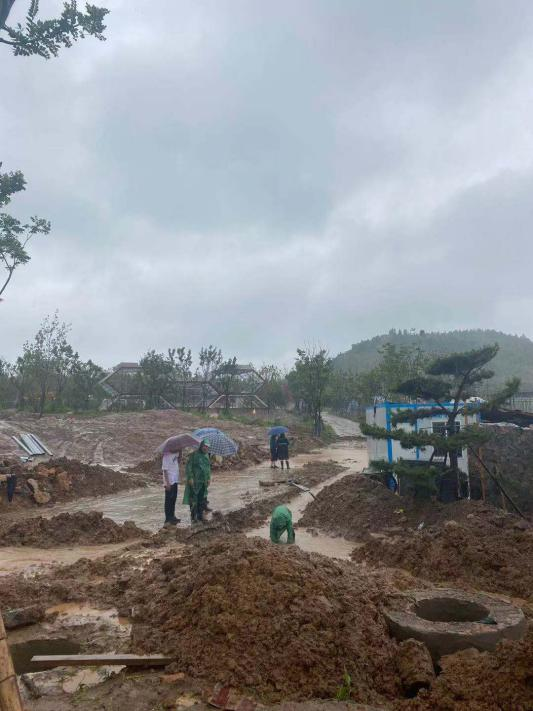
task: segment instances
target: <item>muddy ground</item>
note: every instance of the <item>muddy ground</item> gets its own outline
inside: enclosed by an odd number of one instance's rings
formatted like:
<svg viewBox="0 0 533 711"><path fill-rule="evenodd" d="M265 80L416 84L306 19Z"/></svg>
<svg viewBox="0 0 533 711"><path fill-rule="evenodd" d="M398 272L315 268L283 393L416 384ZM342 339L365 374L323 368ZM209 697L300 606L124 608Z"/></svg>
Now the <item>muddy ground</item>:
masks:
<svg viewBox="0 0 533 711"><path fill-rule="evenodd" d="M493 653L464 652L442 659L432 688L408 699L400 683L397 644L388 634L383 609L389 599L404 590L430 587L436 583L490 590L521 598L528 614L527 589L531 590L531 531L525 524L486 505L459 503L444 507L415 506L356 474L365 466L366 453L357 443L345 441L301 458L291 475L314 489L317 499L273 480L282 479L280 470L272 472L264 465L235 472L220 471L209 496L223 504L212 522L195 528L167 529L143 540L117 544L113 550L95 546L97 557L76 560L61 554L76 555L76 544L50 551L59 560L75 560L46 569L22 566L19 573L0 576L0 609L13 609L38 604L45 610L42 622L9 632L11 644L38 638L69 638L84 652L109 651L166 652L175 659L164 672L141 670L115 673L103 682L103 669L81 678L69 670L32 674L22 685L28 711L87 711L94 709L123 711L125 704L133 711L191 708L206 711L215 683L232 685L236 698L230 708L248 711L259 701L270 711L387 711L455 711L525 711L533 708L533 652L531 632L523 641L507 643ZM297 546L272 546L268 541L268 515L276 503L289 503L296 521ZM16 532L35 546L44 544L39 528L57 524L26 520L22 511ZM136 493L116 492L110 510L116 512L122 499L130 512ZM338 693L348 694L351 706L333 700ZM118 431L107 436L123 443L122 422ZM255 486L259 480L271 478L268 487ZM27 560L34 561L39 549L32 548ZM64 529L75 531L74 515ZM160 490L155 501L146 505L160 507ZM345 434L353 434L352 422Z"/></svg>
<svg viewBox="0 0 533 711"><path fill-rule="evenodd" d="M20 522L9 524L0 524L0 546L29 546L45 548L77 544L93 545L115 543L148 537L149 533L139 528L131 521L119 524L108 518L104 518L101 512L92 511L87 513L81 512L60 514L51 518L37 517L32 517Z"/></svg>
<svg viewBox="0 0 533 711"><path fill-rule="evenodd" d="M533 603L533 525L513 514L507 513L481 501L461 501L450 504L423 502L396 496L379 482L355 475L349 475L325 488L307 508L300 524L339 534L359 544L353 551L352 558L359 563L405 570L417 577L437 583L460 584L464 587L509 595Z"/></svg>
<svg viewBox="0 0 533 711"><path fill-rule="evenodd" d="M268 425L257 418L249 419L256 424L248 424L235 420L218 418L215 413L203 415L174 410L114 413L88 416L71 414L59 415L46 415L39 419L34 415L5 411L0 414L0 452L7 455L20 453L11 436L24 432L33 432L50 448L56 457L67 457L89 463L101 464L116 468L129 467L152 459L158 446L169 436L182 432L189 432L202 427L219 427L246 448L252 446L255 451L264 451L268 456ZM292 428L291 435L295 436L295 454L300 446L309 448L316 445L308 433L308 427L303 427L298 419L289 414L282 414L283 421Z"/></svg>
<svg viewBox="0 0 533 711"><path fill-rule="evenodd" d="M19 509L30 508L34 509L89 496L102 496L124 491L145 487L149 478L146 476L122 473L101 465L90 465L76 460L63 457L34 464L23 464L14 458L4 459L0 472L3 476L0 485L0 513L12 514ZM13 501L9 502L7 498L7 482L5 476L16 473L16 486Z"/></svg>

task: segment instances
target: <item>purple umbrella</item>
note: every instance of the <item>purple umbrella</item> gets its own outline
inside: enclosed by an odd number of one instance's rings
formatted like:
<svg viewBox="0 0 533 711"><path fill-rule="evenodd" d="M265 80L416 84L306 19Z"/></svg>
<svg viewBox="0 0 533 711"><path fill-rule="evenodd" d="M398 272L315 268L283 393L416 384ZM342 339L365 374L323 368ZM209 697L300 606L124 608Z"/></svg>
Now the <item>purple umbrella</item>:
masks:
<svg viewBox="0 0 533 711"><path fill-rule="evenodd" d="M183 433L170 437L157 448L156 452L163 454L170 452L177 452L188 447L196 448L200 445L200 440L193 436L187 433Z"/></svg>

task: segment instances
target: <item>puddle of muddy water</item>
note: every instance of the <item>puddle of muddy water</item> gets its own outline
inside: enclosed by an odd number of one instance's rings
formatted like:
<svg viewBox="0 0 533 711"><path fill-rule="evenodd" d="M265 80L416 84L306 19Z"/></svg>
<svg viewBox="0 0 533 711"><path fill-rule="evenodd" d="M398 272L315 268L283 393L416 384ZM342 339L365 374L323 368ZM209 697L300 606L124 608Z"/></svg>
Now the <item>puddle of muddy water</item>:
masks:
<svg viewBox="0 0 533 711"><path fill-rule="evenodd" d="M59 638L57 639L33 639L25 642L10 644L10 650L15 670L17 674L21 674L35 672L42 668L37 666L31 662L32 657L38 655L78 654L82 648L80 644L67 638Z"/></svg>
<svg viewBox="0 0 533 711"><path fill-rule="evenodd" d="M348 541L341 537L332 537L320 532L314 532L303 529L296 528L296 545L305 551L318 553L330 557L348 560L355 546L353 542ZM287 502L293 517L293 524L297 524L312 498L310 493L305 492ZM310 490L315 496L325 487L346 476L348 472L344 471L316 486ZM267 539L270 537L269 520L260 527L248 532L247 536L252 537L256 536Z"/></svg>
<svg viewBox="0 0 533 711"><path fill-rule="evenodd" d="M51 516L66 511L71 512L86 510L89 506L119 523L132 519L139 527L153 531L159 530L163 524L164 490L159 486L150 486L144 489L128 491L96 499L88 499L71 502L67 505L55 506L47 510L46 515ZM275 487L266 489L260 486L259 480L274 480L283 477L281 469L271 469L269 461L238 471L213 472L209 493L209 500L211 508L225 513L242 507L245 500L260 498L270 495L275 491ZM347 467L361 469L367 464L367 448L350 441L342 441L311 452L295 456L291 461L291 475L296 474L298 468L309 462L333 460ZM183 488L180 483L176 513L183 526L190 526L190 516L189 507L182 505Z"/></svg>
<svg viewBox="0 0 533 711"><path fill-rule="evenodd" d="M46 616L57 614L56 622L63 627L76 626L97 622L114 626L116 625L129 628L130 624L129 620L118 615L117 610L113 608L104 610L95 608L87 604L81 603L70 602L54 605L46 610Z"/></svg>

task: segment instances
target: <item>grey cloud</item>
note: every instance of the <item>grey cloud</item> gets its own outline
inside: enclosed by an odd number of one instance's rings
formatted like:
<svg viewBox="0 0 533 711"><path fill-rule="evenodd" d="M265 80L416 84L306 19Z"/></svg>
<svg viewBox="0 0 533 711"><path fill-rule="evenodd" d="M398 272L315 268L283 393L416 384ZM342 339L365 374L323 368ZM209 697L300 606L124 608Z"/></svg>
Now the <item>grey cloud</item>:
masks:
<svg viewBox="0 0 533 711"><path fill-rule="evenodd" d="M478 326L523 331L533 336L529 322L533 293L526 274L531 260L531 110L528 98L533 75L529 52L532 36L533 6L524 0L504 4L495 0L465 2L300 0L289 3L242 0L213 0L145 3L110 0L109 39L103 44L87 40L49 62L2 55L3 98L0 110L4 167L24 169L29 183L27 194L13 202L13 213L46 215L53 221L54 234L34 245L32 262L18 272L1 308L0 354L13 358L45 314L59 308L62 318L73 323L72 340L84 355L106 364L137 357L148 348L214 342L243 359L285 361L304 340L322 341L335 351L392 326L430 328ZM58 4L41 2L43 14Z"/></svg>

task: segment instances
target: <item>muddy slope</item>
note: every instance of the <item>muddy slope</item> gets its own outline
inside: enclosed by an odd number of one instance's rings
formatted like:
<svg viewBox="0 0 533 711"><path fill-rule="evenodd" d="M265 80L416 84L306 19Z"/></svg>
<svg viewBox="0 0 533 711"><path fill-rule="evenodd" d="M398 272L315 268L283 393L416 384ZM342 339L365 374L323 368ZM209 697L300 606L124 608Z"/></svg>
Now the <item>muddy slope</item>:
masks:
<svg viewBox="0 0 533 711"><path fill-rule="evenodd" d="M50 518L38 517L28 518L24 521L8 525L0 526L0 546L30 546L44 548L75 544L84 545L94 545L116 543L134 539L148 538L149 533L139 528L133 522L128 521L120 525L108 518L104 518L102 512L89 512L63 513Z"/></svg>
<svg viewBox="0 0 533 711"><path fill-rule="evenodd" d="M265 699L332 697L341 683L344 667L350 673L360 701L370 702L397 693L393 666L395 643L388 637L384 620L379 610L380 590L365 577L361 577L352 564L342 564L317 555L310 555L290 546L273 546L267 541L234 536L186 552L183 557L170 557L162 561L154 561L128 598L136 611L133 626L133 646L140 651L162 651L176 657L176 669L212 683L218 681L230 684Z"/></svg>
<svg viewBox="0 0 533 711"><path fill-rule="evenodd" d="M145 478L119 472L100 465L89 465L77 460L63 457L39 464L33 468L21 464L11 459L9 469L17 474L17 483L13 503L8 503L3 487L0 487L0 509L4 508L7 510L19 507L31 507L73 500L81 497L100 496L146 486Z"/></svg>
<svg viewBox="0 0 533 711"><path fill-rule="evenodd" d="M474 518L461 524L451 521L442 527L433 527L425 530L400 534L391 539L372 539L359 548L354 549L352 556L354 560L378 566L399 567L419 577L439 583L445 583L514 596L533 602L533 531L516 530L513 526L503 528L498 522Z"/></svg>
<svg viewBox="0 0 533 711"><path fill-rule="evenodd" d="M459 501L449 504L431 501L417 501L407 496L398 497L379 482L364 476L357 474L347 476L323 489L314 501L309 504L300 523L304 526L317 527L327 532L342 535L350 540L360 541L366 539L370 533L396 533L435 525L439 526L451 519L461 522L468 520L472 516L517 522L517 518L481 501Z"/></svg>

